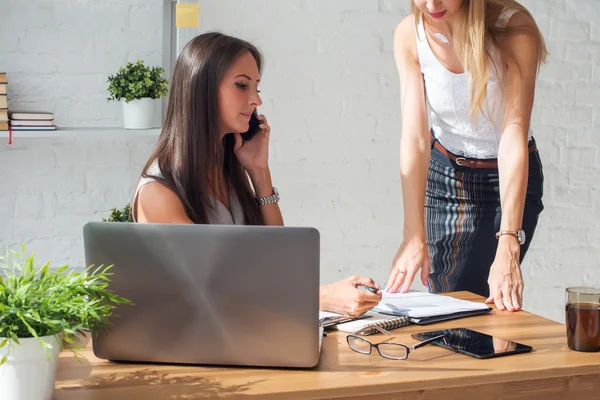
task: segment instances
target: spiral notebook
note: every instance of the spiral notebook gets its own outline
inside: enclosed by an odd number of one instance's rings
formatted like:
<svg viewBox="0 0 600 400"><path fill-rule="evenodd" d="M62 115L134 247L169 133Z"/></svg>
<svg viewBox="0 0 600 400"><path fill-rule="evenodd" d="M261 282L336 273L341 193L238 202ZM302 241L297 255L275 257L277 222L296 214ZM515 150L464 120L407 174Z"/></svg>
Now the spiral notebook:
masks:
<svg viewBox="0 0 600 400"><path fill-rule="evenodd" d="M365 314L365 318L343 323L340 323L331 327L331 329L350 333L355 332L370 325L375 325L389 331L398 328L408 325L410 322L408 316L395 316L385 315L371 311ZM363 335L370 335L380 332L375 329L364 331Z"/></svg>

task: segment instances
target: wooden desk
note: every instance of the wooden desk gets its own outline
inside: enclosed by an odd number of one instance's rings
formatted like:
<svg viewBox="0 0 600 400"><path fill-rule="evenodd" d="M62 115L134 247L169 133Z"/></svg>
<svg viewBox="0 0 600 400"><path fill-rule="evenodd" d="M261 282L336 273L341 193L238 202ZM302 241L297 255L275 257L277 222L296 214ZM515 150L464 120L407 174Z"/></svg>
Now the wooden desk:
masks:
<svg viewBox="0 0 600 400"><path fill-rule="evenodd" d="M600 353L579 353L568 349L563 325L523 311L516 313L494 311L489 315L467 318L426 326L410 326L393 331L394 340L408 344L416 343L409 335L416 332L441 328L466 327L533 346L533 353L483 360L476 359L433 346L427 346L416 351L405 361L386 360L377 354L363 355L351 351L346 345L345 334L336 332L324 338L320 365L313 370L301 370L143 365L112 363L95 358L89 346L83 353L88 360L78 364L69 352L62 352L59 362L54 400L112 400L193 399L242 397L300 399L333 398L354 399L427 399L464 400L471 396L480 399L526 399L561 400L573 397L579 399L600 399ZM451 294L466 300L483 301L481 297L465 292Z"/></svg>

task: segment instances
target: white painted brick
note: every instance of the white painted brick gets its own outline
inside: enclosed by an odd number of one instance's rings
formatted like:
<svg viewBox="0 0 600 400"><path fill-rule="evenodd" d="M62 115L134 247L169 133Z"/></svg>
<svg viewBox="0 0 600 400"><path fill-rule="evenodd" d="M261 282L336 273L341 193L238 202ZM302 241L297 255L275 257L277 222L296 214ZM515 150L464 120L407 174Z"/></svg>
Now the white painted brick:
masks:
<svg viewBox="0 0 600 400"><path fill-rule="evenodd" d="M275 184L282 194L281 205L287 225L316 226L322 233L322 282L327 283L354 273L370 275L384 284L401 238L403 213L399 166L399 146L401 131L399 83L392 51L393 29L409 11L410 1L322 0L200 0L201 30L219 30L253 41L263 50L266 62L263 78L263 111L272 125L271 167ZM545 180L544 203L546 207L523 268L526 308L557 320L564 319L562 308L564 284L598 283L600 269L592 268L600 254L596 223L600 208L596 187L600 171L597 130L600 125L600 107L597 95L600 83L600 27L599 2L591 0L523 0L523 4L531 10L546 39L551 54L538 82L532 124L544 165ZM55 111L58 126L122 126L121 104L106 102L106 78L127 62L141 58L151 65L162 64L162 3L143 0L108 0L104 1L36 0L27 3L11 0L8 7L0 7L0 35L10 32L0 49L1 68L9 72L9 99L12 108ZM11 147L0 141L0 168L3 172L5 190L0 196L0 243L27 242L40 258L83 265L82 226L88 221L108 216L111 207L122 207L129 199L136 180L157 138L140 137L116 139L17 139Z"/></svg>
<svg viewBox="0 0 600 400"><path fill-rule="evenodd" d="M146 2L146 4L142 6L131 6L129 14L130 19L129 22L129 29L135 32L147 32L149 28L153 27L158 30L161 35L162 33L162 2Z"/></svg>
<svg viewBox="0 0 600 400"><path fill-rule="evenodd" d="M596 64L591 67L593 68L592 79L591 79L593 83L599 83L600 85L600 63Z"/></svg>
<svg viewBox="0 0 600 400"><path fill-rule="evenodd" d="M595 42L596 42L600 41L600 24L598 21L594 21L592 24L591 36L591 40Z"/></svg>
<svg viewBox="0 0 600 400"><path fill-rule="evenodd" d="M569 43L567 46L567 53L566 57L570 62L579 63L591 63L600 61L600 43L589 42L585 43Z"/></svg>
<svg viewBox="0 0 600 400"><path fill-rule="evenodd" d="M591 200L591 192L589 186L553 185L555 186L551 186L553 197L557 204L566 206L567 205L577 206L586 205L590 204Z"/></svg>
<svg viewBox="0 0 600 400"><path fill-rule="evenodd" d="M584 105L595 106L600 105L600 83L596 83L592 84L588 83L589 84L578 84L573 86L576 91L577 96L576 101L578 105Z"/></svg>
<svg viewBox="0 0 600 400"><path fill-rule="evenodd" d="M540 73L540 80L555 82L586 82L590 80L592 67L590 64L586 64L566 62L553 62L544 66Z"/></svg>
<svg viewBox="0 0 600 400"><path fill-rule="evenodd" d="M584 21L590 19L590 16L596 15L600 15L600 2L593 0L589 1L569 0L564 0L566 8L566 13L565 15L569 18L575 19L577 21Z"/></svg>
<svg viewBox="0 0 600 400"><path fill-rule="evenodd" d="M563 87L557 82L553 80L541 80L536 83L535 100L535 105L538 106L557 105L562 104L564 96L563 91L564 93Z"/></svg>
<svg viewBox="0 0 600 400"><path fill-rule="evenodd" d="M588 148L586 149L568 149L566 153L566 161L568 165L573 166L585 167L588 166L593 166L597 150L593 148Z"/></svg>
<svg viewBox="0 0 600 400"><path fill-rule="evenodd" d="M15 192L12 191L0 193L0 221L4 221L14 216L14 206L16 198Z"/></svg>
<svg viewBox="0 0 600 400"><path fill-rule="evenodd" d="M566 13L565 0L524 0L520 2L531 11L534 17L545 17L556 18Z"/></svg>
<svg viewBox="0 0 600 400"><path fill-rule="evenodd" d="M8 22L9 17L8 13L8 9L4 8L0 13L0 36L3 40L2 47L3 45L2 52L8 56L9 54L13 56L18 50L19 36L16 31L10 29Z"/></svg>
<svg viewBox="0 0 600 400"><path fill-rule="evenodd" d="M600 175L600 169L598 168L599 162L599 157L597 152L596 152L593 163L579 167L574 166L569 168L569 183L573 185L583 186L587 184L591 181L598 178ZM591 221L589 222L595 224L597 221Z"/></svg>
<svg viewBox="0 0 600 400"><path fill-rule="evenodd" d="M553 39L557 39L576 42L583 41L587 41L590 39L591 25L589 22L581 22L575 23L571 20L555 20L552 24L550 36Z"/></svg>
<svg viewBox="0 0 600 400"><path fill-rule="evenodd" d="M2 7L4 11L2 18L2 26L9 31L22 33L28 29L51 29L56 27L55 22L54 6L40 1L20 2L11 2L10 5Z"/></svg>
<svg viewBox="0 0 600 400"><path fill-rule="evenodd" d="M401 2L394 0L380 0L380 11L384 13L390 13L399 15L404 16L410 14L410 4L407 2Z"/></svg>
<svg viewBox="0 0 600 400"><path fill-rule="evenodd" d="M382 53L383 45L382 37L375 33L365 32L349 33L335 32L321 34L318 38L317 51L320 53L334 53L345 54L349 53L354 54L358 54L367 57L374 54Z"/></svg>
<svg viewBox="0 0 600 400"><path fill-rule="evenodd" d="M303 7L312 12L316 13L328 13L332 14L343 13L347 11L356 11L369 13L372 12L377 12L379 9L379 1L348 0L344 1L330 0L303 0Z"/></svg>
<svg viewBox="0 0 600 400"><path fill-rule="evenodd" d="M54 183L54 190L57 192L82 192L86 190L85 177L86 173L84 168L71 166L70 167L62 168L57 167L55 170Z"/></svg>
<svg viewBox="0 0 600 400"><path fill-rule="evenodd" d="M107 33L114 30L118 30L124 33L129 31L130 7L131 2L128 0L118 3L107 4L104 2L89 2L85 3L68 1L61 1L59 5L55 6L55 15L56 27L63 30L68 30L75 34L79 34L92 30L98 32L103 32ZM88 51L92 49L85 49Z"/></svg>
<svg viewBox="0 0 600 400"><path fill-rule="evenodd" d="M56 198L53 192L35 193L28 193L19 191L16 195L14 206L14 214L15 218L30 218L53 217L56 205Z"/></svg>
<svg viewBox="0 0 600 400"><path fill-rule="evenodd" d="M597 131L593 129L570 129L569 134L566 138L566 143L562 146L570 149L574 148L581 149L588 149L593 150L598 149L600 144L597 139L598 135Z"/></svg>
<svg viewBox="0 0 600 400"><path fill-rule="evenodd" d="M587 127L592 126L593 108L589 106L578 106L574 107L568 106L563 107L544 107L542 110L542 121L544 124L562 127L570 128Z"/></svg>
<svg viewBox="0 0 600 400"><path fill-rule="evenodd" d="M19 51L23 53L52 54L51 55L57 54L59 47L59 41L57 40L59 36L59 31L53 31L47 28L45 29L28 29L19 39Z"/></svg>
<svg viewBox="0 0 600 400"><path fill-rule="evenodd" d="M130 158L132 167L139 167L140 172L141 174L141 169L145 164L152 152L154 148L156 141L155 139L151 139L146 142L138 141L133 141L129 143L130 149Z"/></svg>
<svg viewBox="0 0 600 400"><path fill-rule="evenodd" d="M552 21L550 18L542 17L535 17L534 15L535 21L543 36L546 41L546 45L548 44L547 39L551 35L551 31Z"/></svg>

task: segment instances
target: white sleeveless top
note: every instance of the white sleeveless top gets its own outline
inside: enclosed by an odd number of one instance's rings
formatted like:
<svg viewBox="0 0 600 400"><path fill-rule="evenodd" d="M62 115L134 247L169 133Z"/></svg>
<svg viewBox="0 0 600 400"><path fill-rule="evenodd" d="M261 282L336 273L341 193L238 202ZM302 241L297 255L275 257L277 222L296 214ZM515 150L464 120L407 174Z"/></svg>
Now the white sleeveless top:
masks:
<svg viewBox="0 0 600 400"><path fill-rule="evenodd" d="M469 85L470 77L468 73L456 74L447 70L433 53L425 34L422 16L417 23L417 49L420 66L424 79L427 105L430 111L430 120L433 134L446 149L457 155L469 158L482 159L497 158L504 117L505 106L500 85L502 77L497 75L494 68L491 68L487 89L487 96L482 106L483 112L479 112L475 121L471 118L470 105L470 92ZM517 10L513 9L505 9L499 16L497 25L504 27ZM530 140L532 135L530 130L528 135Z"/></svg>
<svg viewBox="0 0 600 400"><path fill-rule="evenodd" d="M208 218L209 224L230 225L245 225L245 218L240 204L235 192L230 187L229 194L230 206L231 212L220 202L212 197L210 199L212 202L212 210L208 210L209 212ZM156 179L149 177L141 177L138 183L131 205L131 209L135 211L135 205L140 188L146 184L157 181ZM147 174L162 177L162 174L156 160L147 170ZM133 218L135 222L138 222L134 211L133 214Z"/></svg>

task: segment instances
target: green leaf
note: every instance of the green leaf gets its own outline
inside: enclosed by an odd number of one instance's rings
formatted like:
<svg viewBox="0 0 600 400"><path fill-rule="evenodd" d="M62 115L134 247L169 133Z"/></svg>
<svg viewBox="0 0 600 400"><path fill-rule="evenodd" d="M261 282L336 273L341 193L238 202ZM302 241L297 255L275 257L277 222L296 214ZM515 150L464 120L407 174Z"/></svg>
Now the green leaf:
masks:
<svg viewBox="0 0 600 400"><path fill-rule="evenodd" d="M76 332L84 330L90 331L107 324L117 305L131 304L130 301L109 290L107 284L110 279L110 266L87 267L85 273L72 270L68 271L68 265L53 270L47 262L40 268L36 266L33 255L25 255L25 248L21 253L8 248L1 267L4 276L0 293L0 347L14 343L19 344L19 338L35 337L40 338L44 336L63 333L65 341L73 340ZM51 356L50 352L46 351L46 356ZM45 350L50 347L46 343Z"/></svg>
<svg viewBox="0 0 600 400"><path fill-rule="evenodd" d="M117 74L109 76L107 80L109 84L107 89L109 94L107 101L116 101L124 99L127 102L137 99L148 97L155 99L160 98L166 95L168 91L167 86L169 82L162 77L164 69L157 67L149 68L145 66L142 60L138 60L135 64L128 62L126 67L120 67Z"/></svg>

